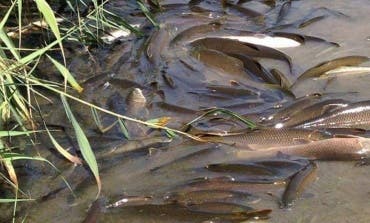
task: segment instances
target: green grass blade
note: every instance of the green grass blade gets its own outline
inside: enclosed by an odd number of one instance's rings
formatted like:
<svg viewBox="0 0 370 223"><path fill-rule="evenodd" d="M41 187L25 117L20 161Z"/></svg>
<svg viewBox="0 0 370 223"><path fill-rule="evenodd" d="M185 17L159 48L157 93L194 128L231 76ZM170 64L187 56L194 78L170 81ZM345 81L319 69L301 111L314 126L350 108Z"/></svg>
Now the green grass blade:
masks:
<svg viewBox="0 0 370 223"><path fill-rule="evenodd" d="M48 58L54 65L67 81L78 93L80 93L84 90L83 89L78 83L73 76L66 67L48 55L47 56Z"/></svg>
<svg viewBox="0 0 370 223"><path fill-rule="evenodd" d="M20 58L20 55L15 46L13 42L8 36L4 30L5 27L4 27L9 17L11 12L16 4L16 1L14 1L0 23L0 39L6 46L17 60L21 59Z"/></svg>
<svg viewBox="0 0 370 223"><path fill-rule="evenodd" d="M68 119L70 120L75 131L75 135L76 135L79 147L83 157L86 162L91 170L95 178L97 183L98 189L97 198L100 194L101 188L101 183L97 162L94 154L92 150L89 142L87 138L79 124L75 118L70 108L66 99L63 95L61 95L61 99L67 115Z"/></svg>
<svg viewBox="0 0 370 223"><path fill-rule="evenodd" d="M159 27L159 25L155 20L152 14L148 9L142 2L138 1L137 2L137 3L142 11L149 20L155 27Z"/></svg>
<svg viewBox="0 0 370 223"><path fill-rule="evenodd" d="M15 136L26 135L37 132L35 131L0 131L0 137L10 137Z"/></svg>
<svg viewBox="0 0 370 223"><path fill-rule="evenodd" d="M120 128L121 132L122 132L126 139L130 139L130 135L125 123L125 121L119 118L118 121Z"/></svg>
<svg viewBox="0 0 370 223"><path fill-rule="evenodd" d="M42 14L46 22L49 26L57 40L59 40L60 43L61 37L57 21L53 11L49 5L45 0L33 0L36 2L38 9Z"/></svg>
<svg viewBox="0 0 370 223"><path fill-rule="evenodd" d="M78 157L74 156L71 154L60 145L52 135L48 129L46 128L48 135L56 150L67 159L72 162L76 164L82 164L81 160Z"/></svg>
<svg viewBox="0 0 370 223"><path fill-rule="evenodd" d="M0 203L10 203L22 201L33 201L36 199L13 199L9 198L11 199L4 198L0 198Z"/></svg>

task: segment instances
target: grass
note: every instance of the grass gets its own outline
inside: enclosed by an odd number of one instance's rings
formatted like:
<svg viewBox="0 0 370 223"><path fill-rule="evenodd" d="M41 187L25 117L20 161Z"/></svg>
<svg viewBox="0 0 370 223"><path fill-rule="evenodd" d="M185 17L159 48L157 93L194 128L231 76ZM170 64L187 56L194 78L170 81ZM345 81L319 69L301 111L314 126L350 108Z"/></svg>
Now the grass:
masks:
<svg viewBox="0 0 370 223"><path fill-rule="evenodd" d="M65 41L77 41L86 45L103 43L101 37L110 29L121 29L128 30L138 35L142 35L140 31L115 14L105 9L104 5L109 1L101 1L93 0L93 9L85 17L71 5L71 9L75 14L70 18L63 18L64 23L60 23L55 13L46 0L35 0L34 3L41 17L39 23L43 29L47 30L48 42L45 46L35 49L21 49L23 32L30 24L23 25L24 2L20 0L13 0L0 23L0 130L0 161L7 171L6 182L12 186L17 193L16 198L1 198L0 202L12 202L30 200L30 198L18 198L18 180L13 163L21 159L49 162L41 157L31 157L12 152L11 148L7 146L6 139L23 135L28 135L32 142L32 134L37 134L33 112L37 111L37 106L33 105L31 99L36 95L46 98L38 89L43 88L60 95L66 113L75 131L76 138L84 161L89 167L96 180L98 188L97 198L100 194L101 186L98 166L93 152L83 130L74 116L66 98L79 102L91 108L96 115L98 111L107 113L117 117L117 123L125 136L129 139L129 131L126 127L125 121L131 121L143 124L153 128L163 129L172 137L176 131L165 127L166 122L162 119L145 121L135 119L117 114L94 105L77 97L84 90L67 68L63 47ZM64 79L64 83L53 83L36 76L35 69L43 56L47 58L57 69ZM48 135L56 150L68 160L76 164L82 164L81 159L70 153L58 143L44 123ZM138 1L138 6L153 24L157 25L149 10L142 2ZM7 23L15 18L18 22L18 32L8 32ZM57 48L62 58L61 62L51 56L55 54ZM83 1L76 1L78 5L85 6ZM18 43L11 36L15 33L18 39ZM53 54L47 54L52 50ZM94 118L97 123L98 118Z"/></svg>

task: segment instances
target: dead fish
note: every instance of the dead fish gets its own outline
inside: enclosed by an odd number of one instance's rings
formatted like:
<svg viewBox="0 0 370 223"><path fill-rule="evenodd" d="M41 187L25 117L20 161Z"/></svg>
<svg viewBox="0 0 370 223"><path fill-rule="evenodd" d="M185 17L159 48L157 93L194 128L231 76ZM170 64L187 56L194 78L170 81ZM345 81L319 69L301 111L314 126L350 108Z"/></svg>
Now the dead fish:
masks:
<svg viewBox="0 0 370 223"><path fill-rule="evenodd" d="M210 49L222 52L226 54L239 54L248 56L253 57L257 57L275 59L285 61L289 66L291 70L292 68L291 58L285 54L277 50L272 48L254 44L241 42L240 41L224 38L204 38L192 42L190 46L195 47L202 49Z"/></svg>
<svg viewBox="0 0 370 223"><path fill-rule="evenodd" d="M177 44L182 43L187 43L191 41L205 36L209 33L217 31L221 29L222 25L220 22L216 21L208 24L195 26L189 28L181 32L174 37L170 42L170 47L172 47Z"/></svg>
<svg viewBox="0 0 370 223"><path fill-rule="evenodd" d="M236 58L228 56L228 55L223 53L219 51L206 49L202 49L198 50L193 53L195 57L196 58L200 61L207 66L214 68L219 69L230 75L235 75L241 77L247 77L247 76L244 70L243 62Z"/></svg>
<svg viewBox="0 0 370 223"><path fill-rule="evenodd" d="M275 124L275 128L284 128L293 127L314 119L319 117L328 112L345 107L347 107L349 102L345 100L341 99L329 99L314 104L306 107L300 111L295 113L295 114L288 117L285 121Z"/></svg>
<svg viewBox="0 0 370 223"><path fill-rule="evenodd" d="M287 146L267 147L265 149L257 151L240 150L235 152L237 157L244 160L260 158L273 157L280 153L291 155L304 157L309 159L318 160L348 160L346 161L360 160L364 158L369 157L370 153L370 140L366 138L358 137L352 138L334 138L317 141L312 142L307 144Z"/></svg>
<svg viewBox="0 0 370 223"><path fill-rule="evenodd" d="M328 71L342 66L354 66L358 65L367 61L369 61L369 58L364 56L347 56L345 57L337 58L332 60L321 63L312 68L309 69L299 76L299 77L296 82L309 78L318 77Z"/></svg>
<svg viewBox="0 0 370 223"><path fill-rule="evenodd" d="M289 11L291 7L291 1L288 1L284 2L281 6L277 17L276 24L278 24L285 18Z"/></svg>
<svg viewBox="0 0 370 223"><path fill-rule="evenodd" d="M297 199L302 193L304 189L310 181L311 182L312 182L316 175L317 166L316 164L312 162L312 163L308 165L302 170L298 172L292 177L285 190L282 197L281 202L281 208L288 208L292 207Z"/></svg>
<svg viewBox="0 0 370 223"><path fill-rule="evenodd" d="M202 137L202 139L212 142L216 142L231 145L240 148L252 149L257 149L260 147L264 148L268 145L294 145L306 143L323 139L330 137L331 136L324 133L325 132L315 131L307 131L302 129L297 131L299 129L279 129L281 130L273 129L261 129L257 130L243 134L236 135L222 136L208 136Z"/></svg>
<svg viewBox="0 0 370 223"><path fill-rule="evenodd" d="M314 129L323 128L358 128L368 130L370 129L370 101L364 101L360 102L354 103L343 106L343 108L336 109L300 125L296 126L296 128Z"/></svg>

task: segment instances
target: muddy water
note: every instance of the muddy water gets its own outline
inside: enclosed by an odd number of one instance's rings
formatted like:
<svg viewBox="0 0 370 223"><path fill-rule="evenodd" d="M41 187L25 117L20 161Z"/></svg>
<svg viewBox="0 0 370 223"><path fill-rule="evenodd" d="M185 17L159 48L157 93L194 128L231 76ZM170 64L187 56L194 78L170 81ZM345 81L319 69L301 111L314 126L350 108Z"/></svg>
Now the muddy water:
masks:
<svg viewBox="0 0 370 223"><path fill-rule="evenodd" d="M280 5L272 9L261 1L248 1L242 6L252 8L265 16L252 18L246 14L230 8L223 9L217 1L201 1L197 8L189 9L187 4L170 7L155 17L160 25L159 29L152 28L139 13L122 12L122 8L132 6L120 1L114 1L108 6L132 22L141 24L146 33L145 37L139 38L132 36L124 37L121 42L107 49L101 49L88 55L77 55L70 51L71 69L84 84L85 92L81 97L116 112L144 119L166 116L173 117L169 126L177 128L196 117L202 108L223 107L256 119L267 111L273 113L277 111L274 107L288 101L292 101L294 97L282 89L266 87L260 77L246 74L235 59L223 64L225 57L214 57L202 60L202 55L214 55L212 51L201 54L191 42L208 37L243 36L255 33L285 32L318 37L327 41L306 41L303 46L278 49L291 58L291 68L284 57L270 58L262 54L258 61L267 69L276 68L285 74L287 79L293 82L306 70L322 62L340 57L353 55L370 56L370 30L368 26L370 6L366 0L348 1L293 1L290 9L279 24L275 24ZM102 196L108 204L126 195L153 196L156 204L162 203L160 198L177 186L201 177L216 177L221 175L205 170L204 165L235 161L234 147L209 144L198 144L179 137L169 144L154 144L140 150L99 160L103 185ZM290 210L279 208L279 200L283 192L283 187L258 188L252 191L262 199L247 205L257 209L273 209L268 222L370 222L370 176L369 167L356 167L354 162L318 162L317 177L304 191L301 197ZM26 222L82 222L96 194L96 187L88 171L82 166L74 167L52 154L46 143L39 147L39 152L55 163L61 169L78 197L73 197L60 178L48 167L30 164L29 172L24 174L23 187L34 198L43 197L42 201L23 204L18 219L26 218ZM191 212L179 204L119 208L112 210L104 210L96 218L103 222L201 222L210 220L224 222L220 216ZM342 98L355 101L369 99L368 85L370 74L358 74L325 79L307 79L293 85L293 92L296 97L314 93L322 93L330 98ZM117 126L103 135L97 134L90 110L75 104L74 111L84 127L97 154L106 151L118 144L126 143ZM147 99L146 105L133 110L126 99L134 87L140 88ZM161 135L155 131L148 133L146 128L127 122L133 138L146 138ZM44 117L51 124L65 125L65 117L52 115L57 106L45 103L44 107L51 112ZM240 129L240 123L222 124L202 127L208 130ZM297 25L283 26L318 16L326 17L300 29ZM108 126L114 118L101 114L103 123ZM66 146L71 145L62 133L59 137ZM162 1L162 5L180 3L184 1ZM230 91L230 88L242 88L242 91ZM67 128L67 133L72 134L71 128ZM336 42L339 47L328 42Z"/></svg>

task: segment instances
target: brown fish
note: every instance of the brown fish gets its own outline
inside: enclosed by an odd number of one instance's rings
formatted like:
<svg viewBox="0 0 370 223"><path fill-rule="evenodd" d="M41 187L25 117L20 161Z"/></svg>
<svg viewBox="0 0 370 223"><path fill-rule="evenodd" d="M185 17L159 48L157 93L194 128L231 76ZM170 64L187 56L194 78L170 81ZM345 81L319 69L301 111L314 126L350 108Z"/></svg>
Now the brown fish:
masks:
<svg viewBox="0 0 370 223"><path fill-rule="evenodd" d="M300 112L307 107L313 104L321 99L321 95L316 94L312 94L312 95L305 96L301 98L297 99L292 103L291 104L266 118L265 122L271 122L275 124L276 123L287 120L287 119L295 114Z"/></svg>
<svg viewBox="0 0 370 223"><path fill-rule="evenodd" d="M257 57L275 59L283 61L288 64L290 69L292 69L291 58L285 54L275 49L269 47L242 42L235 40L224 38L204 38L192 42L190 46L215 50L222 52L226 54L237 54L246 55L252 57Z"/></svg>
<svg viewBox="0 0 370 223"><path fill-rule="evenodd" d="M294 145L306 143L323 139L330 137L331 136L323 132L317 131L304 131L296 129L261 129L257 130L243 134L239 134L226 136L216 136L202 137L202 139L212 142L216 142L231 145L240 148L252 149L252 150L260 148L260 147L265 148L266 146L289 145Z"/></svg>
<svg viewBox="0 0 370 223"><path fill-rule="evenodd" d="M261 199L248 193L236 192L237 191L215 190L200 190L198 191L194 191L182 193L180 192L168 196L165 198L181 204L184 205L199 204L207 202L230 202L239 200L244 203L249 202L253 203Z"/></svg>
<svg viewBox="0 0 370 223"><path fill-rule="evenodd" d="M228 55L218 51L214 50L205 49L196 50L193 54L197 59L207 66L214 68L219 69L223 71L227 74L234 75L241 77L248 77L244 70L243 62L236 58L228 56Z"/></svg>
<svg viewBox="0 0 370 223"><path fill-rule="evenodd" d="M326 139L312 142L307 144L287 146L267 147L263 150L256 151L240 150L235 152L237 157L241 159L252 159L268 157L273 157L280 153L291 155L300 156L316 160L359 160L370 156L370 139L365 138L361 137L355 137L353 138L338 138Z"/></svg>
<svg viewBox="0 0 370 223"><path fill-rule="evenodd" d="M308 78L318 77L328 71L337 68L341 66L355 66L365 62L369 60L369 58L365 56L348 56L344 57L338 58L332 60L321 63L312 68L309 69L302 74L301 74L297 80L297 82Z"/></svg>
<svg viewBox="0 0 370 223"><path fill-rule="evenodd" d="M219 177L217 178L208 178L194 181L182 186L178 187L178 190L184 192L189 192L203 190L219 190L234 191L244 193L266 193L270 191L274 191L281 188L285 186L285 181L278 180L273 183L261 183L251 182L239 181L235 181L231 178Z"/></svg>
<svg viewBox="0 0 370 223"><path fill-rule="evenodd" d="M341 99L328 99L303 108L302 109L301 111L295 113L289 117L286 118L286 121L280 122L276 124L275 123L275 128L284 128L293 127L299 125L308 121L309 122L314 119L319 117L328 112L348 106L348 101Z"/></svg>
<svg viewBox="0 0 370 223"><path fill-rule="evenodd" d="M308 41L318 42L325 43L338 47L340 46L339 44L334 42L323 39L319 37L307 35L300 34L296 33L280 32L273 32L272 34L273 36L284 37L290 39L292 39L300 43L300 44L304 44Z"/></svg>
<svg viewBox="0 0 370 223"><path fill-rule="evenodd" d="M218 22L216 21L208 24L203 25L193 26L181 32L174 37L170 42L170 47L172 47L177 44L182 42L185 43L189 42L196 39L200 37L203 37L207 35L207 33L214 32L220 30L222 25Z"/></svg>
<svg viewBox="0 0 370 223"><path fill-rule="evenodd" d="M312 182L316 175L317 165L313 162L307 166L302 170L298 172L292 177L285 190L282 197L281 203L281 207L284 208L289 208L293 205L295 201L302 193L304 189L310 181L311 182Z"/></svg>
<svg viewBox="0 0 370 223"><path fill-rule="evenodd" d="M366 129L366 130L370 129L370 101L363 101L361 102L353 103L343 107L324 114L310 121L297 126L297 128L317 129L326 128L355 128Z"/></svg>

